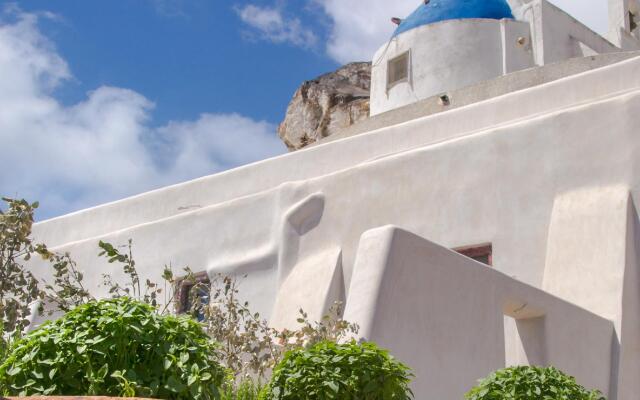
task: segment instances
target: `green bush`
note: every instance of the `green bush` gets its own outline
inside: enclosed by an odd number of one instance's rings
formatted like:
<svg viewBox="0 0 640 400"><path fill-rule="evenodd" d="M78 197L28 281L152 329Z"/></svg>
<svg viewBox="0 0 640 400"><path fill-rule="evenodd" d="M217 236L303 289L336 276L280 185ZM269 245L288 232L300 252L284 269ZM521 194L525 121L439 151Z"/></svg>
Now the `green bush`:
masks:
<svg viewBox="0 0 640 400"><path fill-rule="evenodd" d="M467 400L606 400L599 391L589 391L576 383L575 379L552 367L545 368L539 367L521 366L503 369L495 372L483 380L466 395Z"/></svg>
<svg viewBox="0 0 640 400"><path fill-rule="evenodd" d="M221 400L258 400L263 387L261 384L250 377L246 377L238 381L235 381L235 377L231 376L229 382L224 386L221 398Z"/></svg>
<svg viewBox="0 0 640 400"><path fill-rule="evenodd" d="M0 386L5 395L82 395L137 396L170 399L218 399L226 372L219 364L215 356L216 345L206 335L199 324L189 318L159 315L151 306L125 297L117 299L90 302L74 309L57 321L47 323L29 334L12 346L9 357L0 366Z"/></svg>
<svg viewBox="0 0 640 400"><path fill-rule="evenodd" d="M272 378L261 397L267 400L297 400L301 399L314 400L336 399L345 400L405 400L413 397L408 385L412 376L408 367L391 357L388 352L371 343L357 343L353 341L346 344L338 344L324 340L310 348L288 351L274 370Z"/></svg>

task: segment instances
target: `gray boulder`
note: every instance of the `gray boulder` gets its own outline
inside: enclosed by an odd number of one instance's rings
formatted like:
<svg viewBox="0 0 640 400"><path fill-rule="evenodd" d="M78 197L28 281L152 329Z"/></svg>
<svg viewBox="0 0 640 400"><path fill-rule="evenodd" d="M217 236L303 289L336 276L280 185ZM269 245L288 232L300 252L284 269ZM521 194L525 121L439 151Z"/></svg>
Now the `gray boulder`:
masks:
<svg viewBox="0 0 640 400"><path fill-rule="evenodd" d="M288 107L285 118L278 128L278 134L290 150L297 150L328 136L332 135L350 126L359 121L369 117L369 104L371 73L371 63L360 62L347 64L335 71L303 83L295 93Z"/></svg>

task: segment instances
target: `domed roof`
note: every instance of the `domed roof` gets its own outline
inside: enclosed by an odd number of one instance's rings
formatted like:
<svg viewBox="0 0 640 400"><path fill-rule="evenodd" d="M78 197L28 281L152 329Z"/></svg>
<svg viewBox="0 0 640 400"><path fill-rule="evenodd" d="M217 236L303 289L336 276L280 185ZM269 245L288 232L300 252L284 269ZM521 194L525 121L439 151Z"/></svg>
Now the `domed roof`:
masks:
<svg viewBox="0 0 640 400"><path fill-rule="evenodd" d="M394 36L420 26L446 20L458 19L481 18L493 19L514 18L510 7L505 0L431 0L426 4L421 4L412 14L402 21L394 33Z"/></svg>

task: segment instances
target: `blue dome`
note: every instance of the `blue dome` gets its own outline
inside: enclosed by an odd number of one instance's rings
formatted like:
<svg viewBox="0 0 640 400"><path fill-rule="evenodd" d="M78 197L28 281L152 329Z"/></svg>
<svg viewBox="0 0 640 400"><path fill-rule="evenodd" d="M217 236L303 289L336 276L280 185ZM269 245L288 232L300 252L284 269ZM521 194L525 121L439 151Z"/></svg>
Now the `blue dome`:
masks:
<svg viewBox="0 0 640 400"><path fill-rule="evenodd" d="M432 0L427 4L421 4L412 14L402 21L394 33L394 36L420 26L446 20L460 19L479 18L493 19L514 18L511 9L505 0Z"/></svg>

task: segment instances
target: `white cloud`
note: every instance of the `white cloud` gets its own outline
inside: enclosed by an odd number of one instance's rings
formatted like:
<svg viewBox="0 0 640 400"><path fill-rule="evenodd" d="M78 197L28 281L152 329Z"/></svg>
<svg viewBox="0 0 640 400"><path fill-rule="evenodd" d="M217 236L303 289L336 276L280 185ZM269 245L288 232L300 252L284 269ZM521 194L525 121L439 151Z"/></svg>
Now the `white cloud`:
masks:
<svg viewBox="0 0 640 400"><path fill-rule="evenodd" d="M253 5L247 5L236 10L242 21L255 31L248 32L250 38L267 40L276 43L290 43L298 47L309 48L313 47L317 43L317 38L311 29L304 28L299 18L284 18L281 8L261 7Z"/></svg>
<svg viewBox="0 0 640 400"><path fill-rule="evenodd" d="M316 0L332 20L333 24L327 46L327 53L335 60L341 63L356 61L370 61L378 48L388 41L394 29L394 25L390 21L391 17L404 17L410 14L418 5L417 0L369 0L365 2L361 0Z"/></svg>
<svg viewBox="0 0 640 400"><path fill-rule="evenodd" d="M38 29L38 16L8 8L0 18L0 137L2 145L2 167L0 171L0 194L41 201L46 216L51 216L126 196L159 186L205 175L284 152L284 148L275 134L275 126L236 114L204 114L195 121L173 121L159 128L151 126L150 113L154 105L140 93L122 88L102 86L89 93L84 101L71 106L65 106L55 99L53 90L72 78L68 65L59 55L54 46Z"/></svg>
<svg viewBox="0 0 640 400"><path fill-rule="evenodd" d="M277 153L282 152L283 146L274 134L276 127L264 121L256 121L237 114L203 114L197 121L183 121L171 122L157 131L167 143L164 150L156 153L173 160L173 165L171 170L172 180L182 180L195 176L202 175L201 171L217 166L217 170L223 169L227 166L244 164L249 160L258 160Z"/></svg>
<svg viewBox="0 0 640 400"><path fill-rule="evenodd" d="M313 0L321 6L333 22L327 47L327 53L335 60L341 63L353 61L366 61L371 60L375 51L389 39L395 27L390 21L391 17L406 17L421 3L416 0L368 0L364 2L360 0ZM607 0L550 0L567 11L599 33L607 33Z"/></svg>

